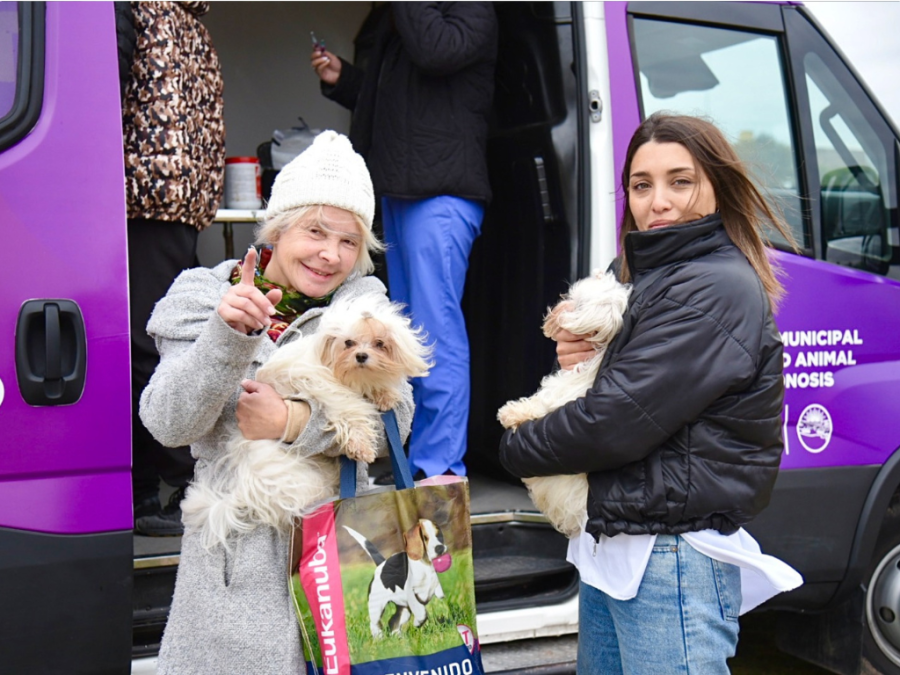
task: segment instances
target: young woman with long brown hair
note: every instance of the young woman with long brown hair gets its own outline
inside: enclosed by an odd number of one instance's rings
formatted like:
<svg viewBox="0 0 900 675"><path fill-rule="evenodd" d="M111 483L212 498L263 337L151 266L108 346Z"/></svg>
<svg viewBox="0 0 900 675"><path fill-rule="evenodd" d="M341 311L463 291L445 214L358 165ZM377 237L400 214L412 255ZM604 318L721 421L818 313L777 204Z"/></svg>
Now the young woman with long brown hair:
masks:
<svg viewBox="0 0 900 675"><path fill-rule="evenodd" d="M569 557L581 574L578 674L728 673L727 660L737 649L738 615L779 592L798 586L802 580L792 568L764 554L742 527L767 506L778 471L782 449L781 413L783 404L782 347L771 309L784 292L766 253L767 229L774 228L791 242L790 234L749 179L746 169L720 131L708 121L691 117L654 114L639 127L628 147L622 181L625 199L620 258L614 263L621 280L634 285L621 332L610 346L593 387L582 397L503 436L500 454L504 466L517 477L588 473L590 488L586 529L570 542ZM582 337L563 332L555 336L560 365L568 368L591 354Z"/></svg>

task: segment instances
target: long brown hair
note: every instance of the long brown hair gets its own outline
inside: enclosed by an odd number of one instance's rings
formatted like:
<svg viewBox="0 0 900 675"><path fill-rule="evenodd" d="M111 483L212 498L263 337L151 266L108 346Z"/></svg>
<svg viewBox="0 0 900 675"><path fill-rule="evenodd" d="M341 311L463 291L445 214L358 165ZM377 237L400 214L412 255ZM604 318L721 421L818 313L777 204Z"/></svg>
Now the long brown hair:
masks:
<svg viewBox="0 0 900 675"><path fill-rule="evenodd" d="M766 226L774 227L796 251L795 240L783 218L776 214L750 179L745 166L720 130L712 123L702 118L661 113L654 113L643 122L633 136L628 147L622 177L622 187L624 194L624 211L620 239L620 250L625 251L625 237L638 229L630 208L629 195L630 174L633 158L638 149L648 142L677 143L686 148L711 184L725 229L733 243L741 250L759 277L774 307L783 296L784 290L766 253L766 246L770 243L765 231ZM630 271L625 263L620 268L623 282L630 281Z"/></svg>

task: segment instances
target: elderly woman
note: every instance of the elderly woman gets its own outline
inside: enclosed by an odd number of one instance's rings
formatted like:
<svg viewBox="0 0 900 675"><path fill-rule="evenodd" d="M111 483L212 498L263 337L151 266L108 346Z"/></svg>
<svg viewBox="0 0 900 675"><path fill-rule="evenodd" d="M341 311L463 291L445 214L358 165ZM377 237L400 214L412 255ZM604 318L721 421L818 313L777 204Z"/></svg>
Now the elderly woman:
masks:
<svg viewBox="0 0 900 675"><path fill-rule="evenodd" d="M371 231L374 208L373 186L365 164L344 136L328 130L317 137L311 147L284 168L276 179L257 243L265 245L260 256L252 247L242 262L233 260L183 273L155 309L148 326L162 358L142 397L140 415L148 429L166 446L189 445L196 460L195 482L213 481L213 463L236 424L247 439L278 439L295 452L309 454L332 450L334 435L324 430L324 419L315 402L286 402L270 387L252 380L257 370L283 344L316 330L331 301L386 290L381 282L368 274L373 268L369 252L382 248ZM303 667L298 625L288 589L287 564L289 533L262 526L236 538L229 551L221 546L206 550L194 531L185 533L172 606L159 657L159 675L202 673L299 673ZM402 436L408 436L413 409L411 389L407 384L406 397L396 410ZM365 485L366 465L361 464L359 485Z"/></svg>

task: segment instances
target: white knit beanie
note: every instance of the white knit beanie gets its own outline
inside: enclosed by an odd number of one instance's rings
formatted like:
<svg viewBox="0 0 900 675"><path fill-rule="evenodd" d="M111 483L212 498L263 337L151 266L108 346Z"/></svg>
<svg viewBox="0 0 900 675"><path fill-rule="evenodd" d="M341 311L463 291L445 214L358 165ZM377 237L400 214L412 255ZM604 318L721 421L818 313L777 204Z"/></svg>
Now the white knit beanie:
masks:
<svg viewBox="0 0 900 675"><path fill-rule="evenodd" d="M370 230L375 210L374 190L369 172L362 157L354 151L348 137L331 130L326 130L316 136L311 146L288 163L277 175L274 181L266 212L267 221L279 213L310 205L325 205L337 207L359 215Z"/></svg>

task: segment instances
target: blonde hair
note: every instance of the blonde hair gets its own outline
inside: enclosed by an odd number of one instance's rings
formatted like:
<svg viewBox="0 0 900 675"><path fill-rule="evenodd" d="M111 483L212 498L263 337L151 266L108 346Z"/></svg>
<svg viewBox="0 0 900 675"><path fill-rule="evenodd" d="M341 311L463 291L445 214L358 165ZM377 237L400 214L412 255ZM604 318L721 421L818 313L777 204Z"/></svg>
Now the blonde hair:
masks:
<svg viewBox="0 0 900 675"><path fill-rule="evenodd" d="M262 220L256 228L256 244L265 245L276 245L281 236L291 228L315 220L329 234L337 233L323 222L324 205L307 205L280 212L269 218ZM363 276L370 274L376 269L371 257L371 253L378 253L384 251L384 246L374 235L361 216L353 212L348 211L353 217L361 234L362 242L353 271Z"/></svg>

